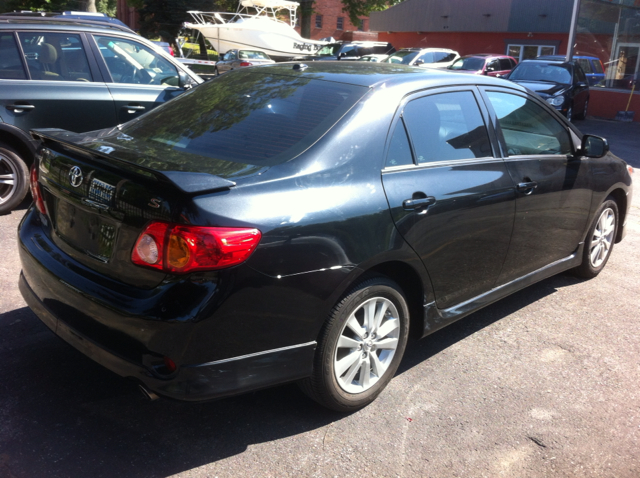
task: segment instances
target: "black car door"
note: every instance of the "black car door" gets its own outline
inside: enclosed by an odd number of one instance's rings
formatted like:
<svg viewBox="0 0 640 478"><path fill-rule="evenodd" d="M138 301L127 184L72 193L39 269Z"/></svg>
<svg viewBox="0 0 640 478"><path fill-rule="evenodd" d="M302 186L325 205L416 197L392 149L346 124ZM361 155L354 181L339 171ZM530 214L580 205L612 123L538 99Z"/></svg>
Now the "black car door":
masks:
<svg viewBox="0 0 640 478"><path fill-rule="evenodd" d="M55 127L77 132L83 132L108 127L116 124L112 97L99 72L95 60L87 50L85 37L83 33L40 31L29 30L20 32L3 32L1 38L3 61L8 61L9 75L0 75L0 106L0 117L6 122L27 131L32 128Z"/></svg>
<svg viewBox="0 0 640 478"><path fill-rule="evenodd" d="M446 89L431 94L414 97L404 104L392 127L392 133L382 178L393 219L399 232L421 258L431 278L438 308L445 309L479 295L491 289L497 279L509 245L513 223L515 194L512 181L502 159L496 158L493 151L497 146L492 127L486 128L486 111L477 100L477 91L470 87L464 90Z"/></svg>
<svg viewBox="0 0 640 478"><path fill-rule="evenodd" d="M523 93L495 88L488 88L483 91L497 123L507 167L516 186L517 195L514 227L510 248L498 284L503 284L554 262L568 257L575 251L584 237L592 195L589 177L589 163L573 157L575 142L568 127L534 98Z"/></svg>
<svg viewBox="0 0 640 478"><path fill-rule="evenodd" d="M114 100L117 123L124 123L183 93L185 88L179 87L179 75L177 67L158 53L140 42L127 38L94 34L92 48L96 56L101 60L99 64L105 77L109 78L107 85Z"/></svg>
<svg viewBox="0 0 640 478"><path fill-rule="evenodd" d="M585 105L589 97L589 90L588 81L582 68L577 63L574 67L573 76L573 93L574 99L573 114L579 116L584 115L585 109Z"/></svg>

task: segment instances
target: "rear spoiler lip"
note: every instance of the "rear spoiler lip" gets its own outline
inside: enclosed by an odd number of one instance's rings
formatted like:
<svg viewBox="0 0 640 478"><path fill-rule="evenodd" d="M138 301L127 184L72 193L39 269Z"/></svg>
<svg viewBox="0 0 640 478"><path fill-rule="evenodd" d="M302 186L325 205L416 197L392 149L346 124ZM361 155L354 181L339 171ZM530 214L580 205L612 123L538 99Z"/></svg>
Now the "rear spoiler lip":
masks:
<svg viewBox="0 0 640 478"><path fill-rule="evenodd" d="M160 181L169 183L173 185L182 192L189 195L194 195L223 190L227 190L236 186L236 183L218 176L206 173L182 171L160 171L142 166L136 164L92 149L86 148L79 144L71 141L66 141L58 136L59 133L74 133L63 129L55 128L38 128L30 131L31 137L38 142L44 142L48 140L70 146L71 147L96 158L113 162L117 162L127 166L129 169L133 168L151 174Z"/></svg>

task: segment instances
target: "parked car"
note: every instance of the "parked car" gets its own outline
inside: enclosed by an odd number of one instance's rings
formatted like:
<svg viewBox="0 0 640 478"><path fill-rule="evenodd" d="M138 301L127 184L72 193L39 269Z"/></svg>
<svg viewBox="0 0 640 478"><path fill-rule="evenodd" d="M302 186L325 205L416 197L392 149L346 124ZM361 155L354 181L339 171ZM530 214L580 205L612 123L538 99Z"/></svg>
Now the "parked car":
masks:
<svg viewBox="0 0 640 478"><path fill-rule="evenodd" d="M603 64L598 57L590 56L583 56L580 55L572 57L580 66L584 72L590 86L595 86L599 84L604 85L605 76ZM540 60L547 60L564 61L566 57L562 55L544 55L536 58Z"/></svg>
<svg viewBox="0 0 640 478"><path fill-rule="evenodd" d="M589 85L583 70L575 60L567 62L563 60L546 60L535 59L531 60L523 60L505 77L514 82L533 90L566 117L569 121L586 118L588 111L589 95Z"/></svg>
<svg viewBox="0 0 640 478"><path fill-rule="evenodd" d="M357 59L359 60L356 61L377 62L381 62L387 59L390 56L387 54L372 54L368 55L365 55Z"/></svg>
<svg viewBox="0 0 640 478"><path fill-rule="evenodd" d="M389 42L357 41L347 42L340 41L327 44L314 54L299 58L306 61L322 61L345 60L358 60L363 57L369 55L388 55L396 51L394 47Z"/></svg>
<svg viewBox="0 0 640 478"><path fill-rule="evenodd" d="M11 210L22 201L28 190L28 168L32 164L35 146L27 132L33 127L58 127L79 132L104 128L125 122L184 92L188 88L204 81L144 39L119 26L90 22L53 20L41 17L25 18L10 16L0 18L0 184L0 214Z"/></svg>
<svg viewBox="0 0 640 478"><path fill-rule="evenodd" d="M631 167L608 151L606 139L582 134L539 97L521 86L486 76L471 76L385 63L285 63L236 70L204 84L141 117L114 128L84 134L48 129L31 132L42 143L30 178L34 200L19 228L20 289L28 305L56 334L115 373L136 379L148 395L196 401L215 398L296 380L313 399L334 410L353 411L372 402L392 378L402 358L410 331L422 337L537 281L569 269L586 278L601 273L616 242L622 240L632 195Z"/></svg>
<svg viewBox="0 0 640 478"><path fill-rule="evenodd" d="M133 30L121 21L116 18L110 17L103 13L93 12L95 13L80 11L35 11L24 10L2 13L1 12L0 16L25 17L33 18L40 17L65 21L78 21L102 24L119 27L124 30L133 33Z"/></svg>
<svg viewBox="0 0 640 478"><path fill-rule="evenodd" d="M492 54L478 54L461 57L454 61L447 69L453 71L492 76L503 76L507 74L517 65L517 61L513 58L509 56Z"/></svg>
<svg viewBox="0 0 640 478"><path fill-rule="evenodd" d="M431 48L426 48L422 49L416 48L406 48L398 51L389 56L384 62L388 63L435 68L447 68L457 60L460 56L457 52L449 49Z"/></svg>
<svg viewBox="0 0 640 478"><path fill-rule="evenodd" d="M245 67L276 63L265 52L258 50L228 50L215 65L215 76L219 75L228 71L243 67Z"/></svg>

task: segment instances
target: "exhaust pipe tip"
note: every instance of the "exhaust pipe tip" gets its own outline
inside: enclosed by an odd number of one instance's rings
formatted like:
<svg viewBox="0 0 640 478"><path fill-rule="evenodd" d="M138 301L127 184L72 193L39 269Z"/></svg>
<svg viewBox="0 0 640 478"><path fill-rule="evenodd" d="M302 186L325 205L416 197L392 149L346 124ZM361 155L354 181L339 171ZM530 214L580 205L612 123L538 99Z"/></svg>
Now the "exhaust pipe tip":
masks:
<svg viewBox="0 0 640 478"><path fill-rule="evenodd" d="M151 391L141 384L138 385L139 389L145 398L151 401L156 401L159 397L157 394Z"/></svg>

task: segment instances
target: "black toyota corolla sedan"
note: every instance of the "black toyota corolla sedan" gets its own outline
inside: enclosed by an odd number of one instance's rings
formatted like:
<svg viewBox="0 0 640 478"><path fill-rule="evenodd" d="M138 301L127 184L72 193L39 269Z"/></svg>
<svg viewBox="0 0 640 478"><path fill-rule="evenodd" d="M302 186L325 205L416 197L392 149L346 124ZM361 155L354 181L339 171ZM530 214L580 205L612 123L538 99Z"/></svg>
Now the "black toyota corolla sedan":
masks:
<svg viewBox="0 0 640 478"><path fill-rule="evenodd" d="M196 401L225 396L289 381L300 381L303 391L325 406L347 412L371 403L392 378L400 362L410 333L421 337L537 281L570 268L583 277L595 277L604 267L615 243L622 239L631 196L631 167L610 153L605 139L582 134L537 96L512 82L486 77L461 75L388 64L322 62L310 64L281 64L235 71L211 81L117 128L82 134L50 129L31 132L42 143L30 178L34 201L18 229L22 267L19 286L27 303L48 327L83 353L122 376L135 378L148 395Z"/></svg>

